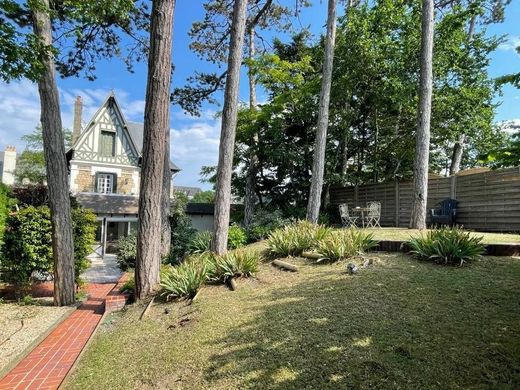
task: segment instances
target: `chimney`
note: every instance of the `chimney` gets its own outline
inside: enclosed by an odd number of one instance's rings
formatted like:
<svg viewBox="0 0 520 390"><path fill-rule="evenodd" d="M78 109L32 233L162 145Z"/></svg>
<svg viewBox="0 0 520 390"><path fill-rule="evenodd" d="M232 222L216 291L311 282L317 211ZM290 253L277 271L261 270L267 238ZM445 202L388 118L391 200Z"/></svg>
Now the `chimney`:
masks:
<svg viewBox="0 0 520 390"><path fill-rule="evenodd" d="M77 96L77 98L74 105L74 119L73 124L72 141L73 145L77 140L81 134L82 112L83 105L81 96Z"/></svg>

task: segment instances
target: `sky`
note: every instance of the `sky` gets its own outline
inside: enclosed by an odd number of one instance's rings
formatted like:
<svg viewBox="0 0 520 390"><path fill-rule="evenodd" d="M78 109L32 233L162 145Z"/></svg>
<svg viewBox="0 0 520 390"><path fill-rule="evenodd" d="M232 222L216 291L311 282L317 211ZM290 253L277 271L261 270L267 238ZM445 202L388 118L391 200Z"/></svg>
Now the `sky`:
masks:
<svg viewBox="0 0 520 390"><path fill-rule="evenodd" d="M60 93L63 124L65 128L72 128L73 114L73 106L76 96L81 95L84 103L83 123L87 122L109 94L113 90L128 121L143 122L144 102L146 83L146 64L136 64L134 73L127 72L124 66L118 59L101 62L97 68L97 79L91 82L81 78L58 79L58 85ZM215 117L222 106L205 104L201 117L189 116L176 106L171 107L171 158L183 171L174 179L174 185L198 186L209 190L210 184L200 182L200 170L202 166L211 166L217 164L220 129L220 121ZM36 85L27 80L19 80L8 84L0 82L0 150L4 150L7 145L14 145L19 152L26 148L20 137L32 132L39 122L39 98ZM184 85L186 78L196 70L201 71L211 69L209 65L201 61L189 49L189 38L187 34L193 21L201 20L203 14L202 1L177 1L175 15L173 58L175 69L172 82L173 87ZM514 0L507 9L505 23L490 26L487 34L505 35L505 41L492 55L489 72L492 77L520 71L520 56L514 50L520 44L520 0ZM497 110L496 121L520 119L520 90L507 85L496 102L501 104ZM314 0L311 8L303 10L298 22L303 26L309 26L316 39L324 29L326 14L326 1ZM244 72L240 85L240 99L245 102L248 98L247 85ZM258 101L266 100L264 95L259 91ZM287 34L279 34L282 40L287 39ZM221 100L221 95L216 96Z"/></svg>

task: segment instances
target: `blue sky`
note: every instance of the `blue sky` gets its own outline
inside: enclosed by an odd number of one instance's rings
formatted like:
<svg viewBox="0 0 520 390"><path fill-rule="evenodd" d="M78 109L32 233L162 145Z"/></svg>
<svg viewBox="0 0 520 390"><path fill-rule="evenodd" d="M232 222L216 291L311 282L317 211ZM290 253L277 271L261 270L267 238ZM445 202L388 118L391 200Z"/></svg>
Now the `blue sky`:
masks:
<svg viewBox="0 0 520 390"><path fill-rule="evenodd" d="M71 128L73 103L76 95L82 95L85 104L83 122L88 121L110 91L114 90L128 120L142 122L146 81L146 64L136 64L134 74L129 74L119 60L101 62L97 69L97 80L93 82L77 78L68 79L59 81L64 126ZM172 107L171 123L172 133L171 153L173 161L183 169L175 180L175 184L197 186L209 188L207 184L200 183L199 169L205 165L215 165L218 158L218 149L220 124L214 115L221 107L205 105L201 118L196 118L186 115L177 107ZM24 134L32 132L39 121L39 99L36 86L26 80L6 84L0 83L0 151L8 145L15 145L20 152L25 146L19 138ZM182 86L186 78L196 70L208 69L208 65L200 61L189 49L189 40L187 34L192 22L201 19L203 14L202 1L177 1L174 32L174 55L175 71L173 77L173 86ZM507 41L493 53L490 71L492 77L520 71L520 57L513 49L520 44L520 0L514 0L506 11L506 22L488 27L488 34L507 35ZM520 90L506 85L502 96L498 99L501 103L497 111L496 121L520 119ZM326 16L326 2L315 0L312 8L303 10L298 22L305 26L309 26L316 37L324 28ZM241 100L248 101L247 84L243 76L241 84ZM264 99L259 90L259 101ZM294 0L287 0L289 4L294 4ZM285 39L287 34L282 34L280 38Z"/></svg>

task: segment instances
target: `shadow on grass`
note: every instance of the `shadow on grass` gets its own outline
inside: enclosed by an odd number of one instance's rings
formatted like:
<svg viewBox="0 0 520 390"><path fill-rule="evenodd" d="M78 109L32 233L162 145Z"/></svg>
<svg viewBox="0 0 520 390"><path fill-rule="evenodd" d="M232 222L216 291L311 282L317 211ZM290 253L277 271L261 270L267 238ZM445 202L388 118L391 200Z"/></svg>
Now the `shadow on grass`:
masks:
<svg viewBox="0 0 520 390"><path fill-rule="evenodd" d="M386 266L379 265L351 277L321 271L291 285L266 292L260 300L256 297L248 302L256 312L253 320L230 328L223 337L212 342L208 347L219 352L210 356L210 364L204 375L207 382L216 386L231 378L243 388L274 389L330 389L449 388L467 387L478 388L516 388L520 383L518 326L520 319L518 304L520 294L513 281L520 275L520 267L516 267L513 273L490 278L486 266L463 269L446 268L407 260Z"/></svg>

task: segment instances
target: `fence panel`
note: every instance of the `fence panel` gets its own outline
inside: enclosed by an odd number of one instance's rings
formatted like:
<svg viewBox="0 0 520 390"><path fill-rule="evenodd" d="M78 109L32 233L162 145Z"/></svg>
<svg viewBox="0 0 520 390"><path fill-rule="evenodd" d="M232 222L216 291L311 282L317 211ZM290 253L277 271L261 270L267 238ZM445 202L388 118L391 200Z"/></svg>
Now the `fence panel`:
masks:
<svg viewBox="0 0 520 390"><path fill-rule="evenodd" d="M453 197L459 201L457 223L464 225L467 229L494 231L520 231L520 167L445 178L429 178L427 206L429 210L444 199ZM382 206L381 225L407 227L410 221L413 193L411 181L400 183L381 183L364 185L357 187L339 187L331 188L330 198L332 204L348 203L349 207L364 206L371 201L380 201Z"/></svg>

